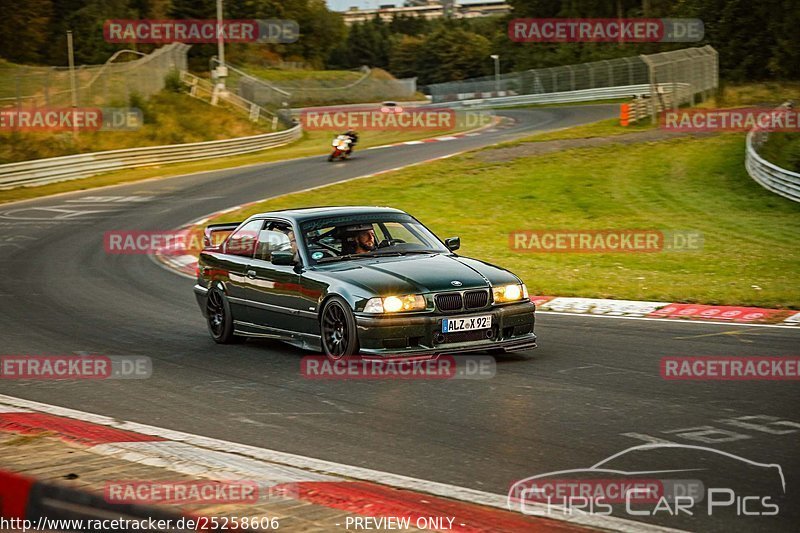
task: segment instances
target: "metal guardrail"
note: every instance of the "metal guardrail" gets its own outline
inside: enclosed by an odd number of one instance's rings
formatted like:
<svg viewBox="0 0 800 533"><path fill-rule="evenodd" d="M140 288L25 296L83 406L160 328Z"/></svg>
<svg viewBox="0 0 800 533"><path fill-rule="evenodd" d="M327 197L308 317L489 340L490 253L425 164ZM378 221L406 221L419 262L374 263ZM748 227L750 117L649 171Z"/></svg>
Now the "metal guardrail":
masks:
<svg viewBox="0 0 800 533"><path fill-rule="evenodd" d="M287 130L240 138L171 145L115 150L20 162L0 165L0 190L29 185L40 185L88 177L105 172L131 168L191 161L249 153L286 144L302 136L302 127L298 124Z"/></svg>
<svg viewBox="0 0 800 533"><path fill-rule="evenodd" d="M800 173L789 171L767 161L758 154L757 149L768 139L768 131L751 130L746 137L746 146L745 167L751 178L768 190L796 202L800 202Z"/></svg>
<svg viewBox="0 0 800 533"><path fill-rule="evenodd" d="M456 106L473 107L493 107L491 108L536 104L565 103L632 97L649 93L651 88L650 84L640 84L611 87L606 87L571 91L488 98L463 100L431 104L431 107L452 107Z"/></svg>

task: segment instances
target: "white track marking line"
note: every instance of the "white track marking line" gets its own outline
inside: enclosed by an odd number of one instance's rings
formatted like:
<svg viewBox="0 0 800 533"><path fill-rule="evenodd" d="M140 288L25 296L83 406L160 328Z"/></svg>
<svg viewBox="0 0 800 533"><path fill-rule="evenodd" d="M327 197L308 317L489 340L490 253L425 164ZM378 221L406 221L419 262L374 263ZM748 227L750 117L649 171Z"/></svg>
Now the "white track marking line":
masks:
<svg viewBox="0 0 800 533"><path fill-rule="evenodd" d="M0 412L9 407L23 408L154 436L185 443L202 448L229 453L316 472L369 481L397 488L432 494L438 496L507 510L507 496L389 473L272 450L126 421L120 421L110 417L8 396L0 394ZM681 531L615 517L594 515L547 515L540 518L562 521L578 525L629 533L647 532L660 533L673 533ZM543 510L547 508L544 504L535 504Z"/></svg>
<svg viewBox="0 0 800 533"><path fill-rule="evenodd" d="M258 460L230 453L202 448L182 442L168 441L154 442L125 442L100 444L89 447L89 451L100 455L119 458L128 461L160 467L179 473L221 480L248 480L255 481L262 485L274 485L285 483L308 481L344 481L340 478L328 476L297 468Z"/></svg>
<svg viewBox="0 0 800 533"><path fill-rule="evenodd" d="M596 314L573 313L549 311L541 311L537 310L536 314L560 315L565 316L593 318L619 319L632 320L638 320L664 322L687 324L706 324L730 326L763 327L779 328L800 331L800 327L777 324L757 324L733 322L708 321L700 319L673 319L667 318L615 316Z"/></svg>

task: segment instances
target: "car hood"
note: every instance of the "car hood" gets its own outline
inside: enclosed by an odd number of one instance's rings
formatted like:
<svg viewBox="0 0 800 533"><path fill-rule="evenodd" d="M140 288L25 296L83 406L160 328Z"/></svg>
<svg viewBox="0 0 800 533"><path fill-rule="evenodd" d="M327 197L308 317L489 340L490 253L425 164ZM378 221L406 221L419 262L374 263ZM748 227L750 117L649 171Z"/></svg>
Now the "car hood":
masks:
<svg viewBox="0 0 800 533"><path fill-rule="evenodd" d="M373 295L424 293L480 288L518 282L518 278L509 272L493 265L472 259L444 254L396 256L394 257L359 259L326 265L319 270L340 281L355 285ZM462 284L455 286L454 281Z"/></svg>

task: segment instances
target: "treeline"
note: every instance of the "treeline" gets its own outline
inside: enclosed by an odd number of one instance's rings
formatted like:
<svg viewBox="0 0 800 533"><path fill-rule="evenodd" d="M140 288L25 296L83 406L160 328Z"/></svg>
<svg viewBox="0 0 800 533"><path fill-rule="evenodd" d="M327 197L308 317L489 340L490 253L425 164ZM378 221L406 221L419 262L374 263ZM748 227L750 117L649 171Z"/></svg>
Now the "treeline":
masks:
<svg viewBox="0 0 800 533"><path fill-rule="evenodd" d="M347 68L365 64L385 68L397 76L418 76L420 84L426 84L492 74L494 66L489 54L500 54L503 72L586 62L709 44L719 52L720 75L728 81L783 79L800 79L800 3L796 0L632 0L508 0L514 9L510 16L448 20L439 19L427 20L399 16L390 22L372 20L349 27L348 36L329 59L329 64ZM511 18L609 18L701 18L705 26L705 39L697 43L571 43L547 44L515 43L508 38L507 27Z"/></svg>
<svg viewBox="0 0 800 533"><path fill-rule="evenodd" d="M710 44L719 52L721 77L730 81L781 79L800 79L800 3L796 0L566 0L508 0L513 8L512 16L465 19L425 19L401 16L389 22L376 19L346 27L340 14L328 11L324 0L226 0L225 18L277 18L297 20L302 33L298 43L279 45L231 45L226 48L232 61L291 61L317 68L354 68L363 65L385 68L398 77L417 76L421 85L492 74L494 65L488 55L499 53L503 72L591 61ZM112 45L103 40L102 26L106 19L213 19L216 15L216 0L0 0L0 56L14 62L66 65L66 29L74 32L76 61L80 64L102 63L116 50L134 45ZM646 44L588 43L545 44L515 43L508 38L507 27L511 18L590 17L600 18L635 17L700 18L705 24L705 39L700 43ZM208 59L217 52L214 45L194 45L191 52L193 69L208 69ZM153 45L138 45L140 51L149 51Z"/></svg>
<svg viewBox="0 0 800 533"><path fill-rule="evenodd" d="M149 53L156 45L111 44L104 41L103 24L108 19L216 19L216 0L0 0L0 57L15 62L63 66L67 64L66 30L73 30L76 64L99 64L104 62L117 50L130 48ZM245 44L225 46L232 58L296 61L320 68L325 66L331 50L345 38L346 29L341 16L328 11L324 0L224 0L224 15L225 19L289 19L297 21L303 35L298 42L284 45ZM208 58L217 53L214 44L193 45L190 55L193 68L208 69Z"/></svg>

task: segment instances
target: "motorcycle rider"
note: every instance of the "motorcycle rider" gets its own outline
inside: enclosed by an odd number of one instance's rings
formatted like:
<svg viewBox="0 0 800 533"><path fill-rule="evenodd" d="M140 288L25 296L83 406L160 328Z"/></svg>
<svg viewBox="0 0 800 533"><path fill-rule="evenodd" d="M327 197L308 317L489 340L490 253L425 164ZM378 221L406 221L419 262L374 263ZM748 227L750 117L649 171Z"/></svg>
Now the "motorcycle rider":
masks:
<svg viewBox="0 0 800 533"><path fill-rule="evenodd" d="M347 154L352 153L354 147L358 141L358 134L353 129L349 129L341 135L349 137L351 141Z"/></svg>

